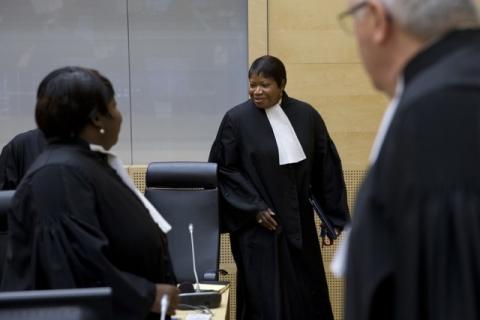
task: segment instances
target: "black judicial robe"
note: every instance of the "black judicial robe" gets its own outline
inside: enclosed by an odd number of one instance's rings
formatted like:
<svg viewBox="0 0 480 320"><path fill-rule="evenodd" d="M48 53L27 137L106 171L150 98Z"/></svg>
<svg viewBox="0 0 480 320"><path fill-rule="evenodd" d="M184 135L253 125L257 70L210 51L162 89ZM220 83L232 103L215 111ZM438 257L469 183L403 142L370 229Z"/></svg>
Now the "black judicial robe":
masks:
<svg viewBox="0 0 480 320"><path fill-rule="evenodd" d="M376 162L370 169L357 198L349 249L346 285L346 320L387 319L431 320L459 319L466 320L480 319L480 53L480 30L452 32L416 56L404 70L405 90Z"/></svg>
<svg viewBox="0 0 480 320"><path fill-rule="evenodd" d="M281 106L289 119L305 152L307 159L295 164L279 165L278 151L273 132L264 110L257 108L250 100L229 110L224 117L211 150L209 161L219 163L219 188L221 192L221 219L222 231L230 233L231 246L237 267L237 319L333 319L314 218L314 214L308 200L309 184L327 213L341 229L349 219L345 188L340 159L323 121L317 111L308 104L289 97L284 93ZM275 219L280 224L276 231L272 232L258 224L255 218L258 211L269 208L276 213Z"/></svg>
<svg viewBox="0 0 480 320"><path fill-rule="evenodd" d="M104 155L91 151L84 141L68 143L51 143L36 160L17 189L13 202L13 208L8 217L9 227L7 254L4 273L1 286L1 291L16 290L73 288L112 286L114 319L143 319L147 317L155 296L155 283L175 283L173 275L165 236L154 222L143 204L108 164Z"/></svg>
<svg viewBox="0 0 480 320"><path fill-rule="evenodd" d="M47 144L42 132L38 129L34 129L17 135L8 143L4 146L0 155L0 190L15 190L22 178L36 158L43 150Z"/></svg>

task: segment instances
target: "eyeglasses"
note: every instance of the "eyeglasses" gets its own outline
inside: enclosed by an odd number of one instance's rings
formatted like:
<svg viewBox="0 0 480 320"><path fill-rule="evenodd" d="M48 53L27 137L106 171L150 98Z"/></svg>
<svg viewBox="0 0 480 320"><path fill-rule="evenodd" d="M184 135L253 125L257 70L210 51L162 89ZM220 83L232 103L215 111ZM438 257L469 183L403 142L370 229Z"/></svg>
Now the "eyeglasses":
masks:
<svg viewBox="0 0 480 320"><path fill-rule="evenodd" d="M362 1L340 13L337 18L340 25L343 30L348 34L352 34L353 30L353 23L352 19L348 19L350 18L354 15L361 9L369 5L370 5L369 1Z"/></svg>

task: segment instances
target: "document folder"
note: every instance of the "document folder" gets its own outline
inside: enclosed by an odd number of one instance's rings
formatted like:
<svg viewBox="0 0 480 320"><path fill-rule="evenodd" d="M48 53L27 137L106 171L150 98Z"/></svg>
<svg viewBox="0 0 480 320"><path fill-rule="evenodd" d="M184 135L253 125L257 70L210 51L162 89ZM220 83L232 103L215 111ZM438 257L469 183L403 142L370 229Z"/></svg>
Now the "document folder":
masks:
<svg viewBox="0 0 480 320"><path fill-rule="evenodd" d="M322 235L326 235L330 240L334 240L337 238L337 234L334 226L330 219L325 213L322 209L319 203L313 194L311 194L309 198L309 202L310 202L315 212L316 212L320 219L322 223L322 229L321 233Z"/></svg>

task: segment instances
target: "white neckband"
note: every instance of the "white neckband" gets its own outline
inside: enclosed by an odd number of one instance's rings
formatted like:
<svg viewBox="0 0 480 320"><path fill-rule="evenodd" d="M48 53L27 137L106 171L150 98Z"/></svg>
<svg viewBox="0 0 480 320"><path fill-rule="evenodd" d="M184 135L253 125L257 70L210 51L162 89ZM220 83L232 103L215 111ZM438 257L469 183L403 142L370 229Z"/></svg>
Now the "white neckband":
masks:
<svg viewBox="0 0 480 320"><path fill-rule="evenodd" d="M279 164L282 165L293 163L297 163L307 158L306 156L290 121L280 105L281 101L280 100L277 104L265 110L267 117L272 128L278 149L279 159Z"/></svg>

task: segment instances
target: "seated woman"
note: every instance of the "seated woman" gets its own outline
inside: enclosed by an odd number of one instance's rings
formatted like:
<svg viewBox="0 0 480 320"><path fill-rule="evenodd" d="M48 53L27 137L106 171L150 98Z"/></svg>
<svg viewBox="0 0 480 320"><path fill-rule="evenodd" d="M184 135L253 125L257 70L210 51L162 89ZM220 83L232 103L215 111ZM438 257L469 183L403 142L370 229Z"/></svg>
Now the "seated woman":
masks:
<svg viewBox="0 0 480 320"><path fill-rule="evenodd" d="M66 67L51 72L40 84L44 94L38 97L35 115L37 124L49 142L46 149L34 162L18 187L12 204L13 208L8 217L9 225L9 239L5 267L1 287L4 291L20 290L94 287L112 287L114 319L157 319L160 308L160 300L166 294L170 299L170 315L178 303L178 294L169 256L165 233L170 227L133 186L114 156L106 151L117 143L122 117L116 106L111 82L96 71L79 67Z"/></svg>

